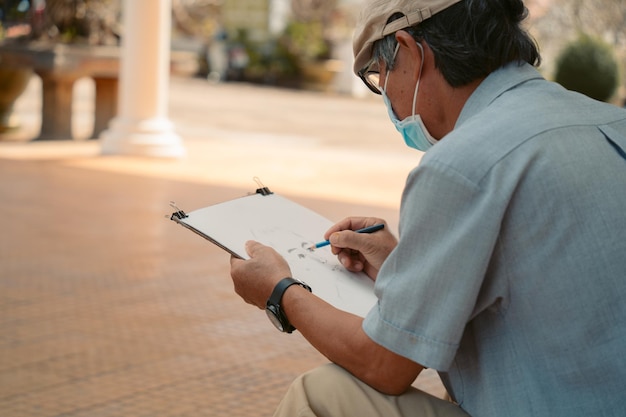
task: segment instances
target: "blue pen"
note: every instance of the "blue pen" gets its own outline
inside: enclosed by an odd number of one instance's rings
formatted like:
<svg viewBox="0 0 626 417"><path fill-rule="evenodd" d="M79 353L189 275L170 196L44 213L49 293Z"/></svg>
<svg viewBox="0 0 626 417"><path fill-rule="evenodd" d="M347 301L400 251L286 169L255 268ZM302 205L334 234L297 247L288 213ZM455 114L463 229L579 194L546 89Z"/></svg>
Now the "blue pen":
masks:
<svg viewBox="0 0 626 417"><path fill-rule="evenodd" d="M384 228L384 224L380 223L382 224L378 224L363 228L355 231L357 233L371 233L375 232ZM329 240L325 240L309 247L308 249L312 251L312 250L326 246L330 244Z"/></svg>

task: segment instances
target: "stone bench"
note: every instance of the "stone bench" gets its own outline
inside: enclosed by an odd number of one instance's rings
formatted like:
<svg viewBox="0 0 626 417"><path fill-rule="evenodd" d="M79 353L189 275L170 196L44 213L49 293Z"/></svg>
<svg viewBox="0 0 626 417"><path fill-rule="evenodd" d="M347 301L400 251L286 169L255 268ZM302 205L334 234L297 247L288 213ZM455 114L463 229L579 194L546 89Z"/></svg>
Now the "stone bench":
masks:
<svg viewBox="0 0 626 417"><path fill-rule="evenodd" d="M92 138L97 138L108 126L109 121L116 115L117 107L119 63L119 48L112 46L100 46L49 44L0 44L0 65L4 68L30 68L42 79L42 121L39 140L72 139L72 102L74 82L80 78L87 77L93 79L95 86L95 114Z"/></svg>

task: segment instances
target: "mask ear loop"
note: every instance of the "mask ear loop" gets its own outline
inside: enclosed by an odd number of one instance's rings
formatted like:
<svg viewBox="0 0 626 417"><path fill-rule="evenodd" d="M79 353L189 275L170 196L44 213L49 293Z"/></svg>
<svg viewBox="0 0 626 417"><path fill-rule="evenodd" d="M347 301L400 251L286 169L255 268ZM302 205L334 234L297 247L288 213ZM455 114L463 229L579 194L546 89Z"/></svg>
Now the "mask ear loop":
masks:
<svg viewBox="0 0 626 417"><path fill-rule="evenodd" d="M390 71L388 67L391 66L391 62L388 66L387 64L385 82L383 88L386 94L389 74ZM399 44L398 42L395 48L394 53L392 60L392 63L395 62L396 57L399 50Z"/></svg>
<svg viewBox="0 0 626 417"><path fill-rule="evenodd" d="M421 80L421 76L423 67L424 59L424 51L422 46L419 42L415 42L419 48L421 52L422 58L421 57L420 69L414 93L413 102L412 112L412 116L415 116L416 110L416 101L419 85Z"/></svg>
<svg viewBox="0 0 626 417"><path fill-rule="evenodd" d="M385 92L385 95L387 90L387 85L389 73L388 69L386 72L385 82L383 87L383 91Z"/></svg>

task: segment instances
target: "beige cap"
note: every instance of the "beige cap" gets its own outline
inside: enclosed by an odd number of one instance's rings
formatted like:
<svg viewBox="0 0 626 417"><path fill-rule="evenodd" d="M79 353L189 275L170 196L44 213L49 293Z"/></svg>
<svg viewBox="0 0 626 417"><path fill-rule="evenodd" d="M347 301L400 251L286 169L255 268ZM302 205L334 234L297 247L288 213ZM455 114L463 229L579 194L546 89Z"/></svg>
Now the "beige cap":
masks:
<svg viewBox="0 0 626 417"><path fill-rule="evenodd" d="M461 0L371 0L363 9L357 22L353 42L353 49L355 60L353 69L356 75L372 58L372 47L374 42L394 32L418 24ZM387 24L388 19L397 12L402 13L404 17Z"/></svg>

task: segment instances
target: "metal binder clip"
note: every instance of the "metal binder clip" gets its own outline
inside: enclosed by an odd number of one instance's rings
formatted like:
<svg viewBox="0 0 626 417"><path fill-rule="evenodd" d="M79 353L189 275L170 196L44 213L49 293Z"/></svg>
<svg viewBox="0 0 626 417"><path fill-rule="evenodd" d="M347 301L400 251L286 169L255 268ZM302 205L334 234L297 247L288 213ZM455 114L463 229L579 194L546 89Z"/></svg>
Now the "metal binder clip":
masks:
<svg viewBox="0 0 626 417"><path fill-rule="evenodd" d="M256 193L265 196L272 194L274 193L270 191L268 187L264 186L260 179L259 178L255 176L254 178L253 176L254 181L256 182L259 187L256 191Z"/></svg>
<svg viewBox="0 0 626 417"><path fill-rule="evenodd" d="M176 210L176 212L172 213L171 217L169 218L172 220L175 218L180 219L178 220L185 218L189 216L182 210L178 207L176 205L173 201L170 201L170 206Z"/></svg>

